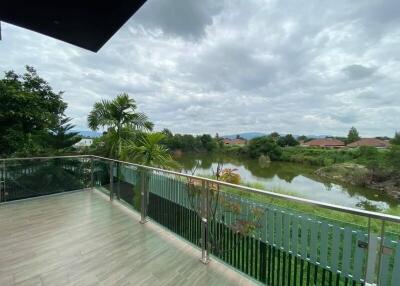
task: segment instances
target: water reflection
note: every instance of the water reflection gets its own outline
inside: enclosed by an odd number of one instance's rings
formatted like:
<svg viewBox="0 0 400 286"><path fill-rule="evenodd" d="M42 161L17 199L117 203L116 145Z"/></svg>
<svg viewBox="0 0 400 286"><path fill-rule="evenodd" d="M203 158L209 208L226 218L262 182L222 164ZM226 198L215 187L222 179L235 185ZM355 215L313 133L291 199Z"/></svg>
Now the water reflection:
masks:
<svg viewBox="0 0 400 286"><path fill-rule="evenodd" d="M217 168L218 164L223 164L224 168L233 168L237 169L243 181L252 183L256 183L271 191L288 193L306 198L339 205L377 211L387 210L398 205L397 201L383 194L378 191L362 187L343 185L324 179L314 174L316 168L311 166L300 164L281 162L271 162L267 164L262 164L257 160L244 159L240 158L217 155L189 155L185 154L181 158L177 159L181 165L184 172L200 175L212 175Z"/></svg>

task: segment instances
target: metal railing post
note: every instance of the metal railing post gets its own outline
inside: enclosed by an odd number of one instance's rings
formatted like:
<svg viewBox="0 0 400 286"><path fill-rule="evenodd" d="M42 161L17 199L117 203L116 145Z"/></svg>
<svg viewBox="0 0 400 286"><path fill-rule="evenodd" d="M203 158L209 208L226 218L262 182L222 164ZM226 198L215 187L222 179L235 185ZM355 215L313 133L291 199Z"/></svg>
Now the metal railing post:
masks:
<svg viewBox="0 0 400 286"><path fill-rule="evenodd" d="M114 187L113 181L114 183L113 174L113 167L114 163L115 162L111 161L109 163L109 169L110 185L110 200L112 201L114 198L114 189L113 185Z"/></svg>
<svg viewBox="0 0 400 286"><path fill-rule="evenodd" d="M147 173L146 175L147 170L143 169L139 169L140 171L140 184L141 204L141 218L140 223L144 224L145 223L147 222L147 200L148 194L147 177Z"/></svg>
<svg viewBox="0 0 400 286"><path fill-rule="evenodd" d="M116 165L117 171L116 169L117 183L117 187L116 192L117 200L120 200L120 193L121 181L120 183L121 170L122 164L119 162L117 162Z"/></svg>
<svg viewBox="0 0 400 286"><path fill-rule="evenodd" d="M91 176L90 181L91 179L90 184L91 188L95 187L94 186L94 159L95 158L91 157Z"/></svg>
<svg viewBox="0 0 400 286"><path fill-rule="evenodd" d="M0 202L4 202L6 201L5 197L6 191L6 162L4 159L2 166L2 182L0 182L3 185L1 186L0 187Z"/></svg>
<svg viewBox="0 0 400 286"><path fill-rule="evenodd" d="M208 247L208 191L209 187L208 182L206 183L203 179L202 182L202 187L201 194L202 198L201 203L201 241L202 255L201 259L200 259L203 264L208 264L210 260L209 258Z"/></svg>

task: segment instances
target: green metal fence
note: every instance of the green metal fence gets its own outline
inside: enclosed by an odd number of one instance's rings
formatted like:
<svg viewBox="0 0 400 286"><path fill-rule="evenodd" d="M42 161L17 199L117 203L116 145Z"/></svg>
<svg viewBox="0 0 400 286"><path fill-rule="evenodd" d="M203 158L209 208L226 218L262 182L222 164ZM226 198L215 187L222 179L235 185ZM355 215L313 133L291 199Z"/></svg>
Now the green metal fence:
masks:
<svg viewBox="0 0 400 286"><path fill-rule="evenodd" d="M202 250L202 262L207 264L210 256L223 262L266 285L371 285L393 286L400 284L400 217L337 206L269 192L179 173L142 166L95 156L86 156L79 158L66 158L4 161L1 174L2 188L2 198L11 198L10 182L23 185L29 189L43 188L42 181L32 180L31 176L37 176L47 170L52 177L72 180L67 184L46 184L57 186L56 192L92 186L110 195L110 199L120 200L141 213L143 223L150 219L160 224ZM33 182L30 186L27 181Z"/></svg>
<svg viewBox="0 0 400 286"><path fill-rule="evenodd" d="M368 262L381 267L378 274L373 268L370 282L380 279L380 285L397 285L395 268L398 267L400 249L397 235L385 233L381 249L387 249L386 253L379 251L381 237L369 232L369 228L326 219L267 203L263 203L245 199L239 194L233 194L221 187L216 207L208 200L209 207L216 209L208 214L208 250L213 255L250 276L269 285L363 285L366 280ZM151 173L150 186L149 216L195 244L201 247L201 232L199 228L201 221L201 209L200 196L190 197L191 182L161 174ZM368 242L375 245L374 251L381 253L381 259L377 256L368 258ZM211 192L209 188L204 188L206 192ZM195 234L194 239L189 234Z"/></svg>

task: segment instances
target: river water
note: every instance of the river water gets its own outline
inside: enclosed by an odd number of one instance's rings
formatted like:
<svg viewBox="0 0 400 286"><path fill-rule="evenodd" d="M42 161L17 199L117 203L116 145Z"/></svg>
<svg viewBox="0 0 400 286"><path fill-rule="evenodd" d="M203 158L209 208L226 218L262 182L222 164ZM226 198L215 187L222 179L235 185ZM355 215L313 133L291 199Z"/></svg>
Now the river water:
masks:
<svg viewBox="0 0 400 286"><path fill-rule="evenodd" d="M182 167L184 172L191 173L198 175L212 175L216 171L218 163L223 164L223 168L230 168L235 169L240 176L242 181L247 182L261 186L265 189L276 192L287 193L301 197L344 206L376 211L384 211L398 206L399 202L378 191L367 188L342 184L324 179L314 174L317 167L302 164L283 162L273 162L263 166L256 160L220 155L213 155L185 154L176 159Z"/></svg>

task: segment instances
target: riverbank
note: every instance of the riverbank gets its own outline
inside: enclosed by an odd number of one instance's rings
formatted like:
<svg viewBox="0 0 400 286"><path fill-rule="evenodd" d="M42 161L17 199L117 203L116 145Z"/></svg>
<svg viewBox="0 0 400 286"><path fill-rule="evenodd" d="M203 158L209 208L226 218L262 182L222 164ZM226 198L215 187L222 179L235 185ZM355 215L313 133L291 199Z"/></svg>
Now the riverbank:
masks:
<svg viewBox="0 0 400 286"><path fill-rule="evenodd" d="M295 163L291 162L273 161L265 164L257 159L252 159L245 156L237 156L218 153L201 154L197 153L183 153L179 159L177 159L181 167L180 171L191 174L213 176L219 167L232 169L241 176L241 181L257 186L257 188L284 193L305 198L338 205L372 211L384 212L396 208L400 205L400 201L382 192L362 186L354 185L340 182L320 176L314 173L320 167L307 164Z"/></svg>
<svg viewBox="0 0 400 286"><path fill-rule="evenodd" d="M354 163L339 163L327 167L323 167L315 171L317 175L325 178L347 184L363 186L386 193L392 197L400 200L400 175L396 173L388 174L384 176L380 175L379 177L374 174L374 171L362 165Z"/></svg>
<svg viewBox="0 0 400 286"><path fill-rule="evenodd" d="M297 146L293 147L285 147L274 151L274 156L270 159L277 161L290 162L318 167L322 168L314 173L320 177L355 186L367 187L384 193L398 200L400 199L400 146L396 145L392 145L390 149L379 149L372 147L346 148L337 149L327 148L314 148ZM231 155L235 154L242 157L251 157L247 149L249 147L245 147L225 148L224 152ZM266 151L268 156L268 149Z"/></svg>

